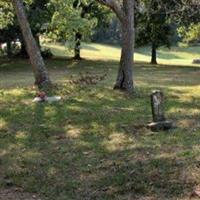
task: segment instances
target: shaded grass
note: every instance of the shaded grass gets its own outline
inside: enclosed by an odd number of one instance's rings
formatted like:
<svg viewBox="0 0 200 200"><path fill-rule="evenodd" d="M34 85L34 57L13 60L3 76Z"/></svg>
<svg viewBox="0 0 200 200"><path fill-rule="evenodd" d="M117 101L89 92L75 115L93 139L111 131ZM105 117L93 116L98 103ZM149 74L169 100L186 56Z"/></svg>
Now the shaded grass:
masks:
<svg viewBox="0 0 200 200"><path fill-rule="evenodd" d="M200 145L200 101L199 68L195 66L169 66L165 65L155 66L142 63L135 64L135 80L137 88L135 95L127 95L118 91L113 91L112 86L115 81L118 61L86 60L79 62L67 60L57 60L46 61L53 80L59 84L55 93L63 97L63 101L52 104L35 104L31 102L35 92L31 85L33 81L29 64L25 61L3 61L0 65L1 78L0 101L0 187L7 187L7 180L11 181L14 186L22 187L25 191L39 193L43 199L53 200L92 199L104 200L117 199L163 199L178 200L188 199L193 187L199 185L200 165L199 149ZM149 94L155 89L160 89L164 91L166 98L166 111L168 117L176 122L177 128L168 132L152 133L144 127L151 119L151 115ZM87 72L97 75L107 74L106 78L95 85L85 85L73 84L69 81L79 78L81 73Z"/></svg>

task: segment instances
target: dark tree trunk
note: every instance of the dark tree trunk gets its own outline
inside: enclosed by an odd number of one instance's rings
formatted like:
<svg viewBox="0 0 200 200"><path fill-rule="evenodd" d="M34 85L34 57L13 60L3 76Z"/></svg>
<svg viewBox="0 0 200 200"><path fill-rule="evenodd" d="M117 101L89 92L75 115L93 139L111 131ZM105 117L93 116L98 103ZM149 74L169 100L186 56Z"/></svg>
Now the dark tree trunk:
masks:
<svg viewBox="0 0 200 200"><path fill-rule="evenodd" d="M6 45L7 43L7 56L8 58L12 57L12 42L11 41L7 41Z"/></svg>
<svg viewBox="0 0 200 200"><path fill-rule="evenodd" d="M154 42L152 42L152 51L151 60L151 64L157 64L157 50L156 46Z"/></svg>
<svg viewBox="0 0 200 200"><path fill-rule="evenodd" d="M23 39L21 39L21 45L20 56L23 58L28 58L29 57L27 52L25 43Z"/></svg>
<svg viewBox="0 0 200 200"><path fill-rule="evenodd" d="M81 46L82 34L79 32L77 32L75 36L75 40L74 55L73 59L77 60L81 60L82 59L81 56L81 52L80 48ZM95 2L91 2L87 5L86 5L80 1L79 0L75 0L73 4L73 8L75 9L82 8L81 17L82 18L84 18L87 13L90 13L90 10L92 6L94 3Z"/></svg>
<svg viewBox="0 0 200 200"><path fill-rule="evenodd" d="M26 16L24 7L23 2L22 0L12 0L14 8L15 9L19 24L22 31L23 36L26 46L27 51L29 55L30 61L31 62L35 78L35 84L38 85L39 88L45 88L51 86L51 82L49 78L47 70L39 48L34 38L28 21Z"/></svg>
<svg viewBox="0 0 200 200"><path fill-rule="evenodd" d="M133 68L134 62L133 64L134 44L134 1L132 0L124 0L123 4L124 8L124 13L125 15L123 21L121 22L122 28L122 49L121 56L120 65L116 82L114 89L119 89L131 92L134 90L133 79Z"/></svg>
<svg viewBox="0 0 200 200"><path fill-rule="evenodd" d="M34 34L34 37L37 44L39 48L40 49L41 49L40 40L40 38L38 34Z"/></svg>
<svg viewBox="0 0 200 200"><path fill-rule="evenodd" d="M28 58L29 56L27 52L25 42L23 38L21 40L21 45L20 56L23 58ZM34 37L39 48L41 49L40 42L40 40L38 36L36 35L34 35Z"/></svg>
<svg viewBox="0 0 200 200"><path fill-rule="evenodd" d="M77 60L81 60L80 49L81 44L82 34L78 33L77 32L75 36L75 40L74 55L74 59Z"/></svg>

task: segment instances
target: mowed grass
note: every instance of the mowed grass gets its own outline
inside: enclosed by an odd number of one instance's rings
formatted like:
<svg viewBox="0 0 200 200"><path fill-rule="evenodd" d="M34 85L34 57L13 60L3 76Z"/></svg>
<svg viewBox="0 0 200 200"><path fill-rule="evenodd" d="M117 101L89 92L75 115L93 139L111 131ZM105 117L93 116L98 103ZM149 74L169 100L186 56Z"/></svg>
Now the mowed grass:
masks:
<svg viewBox="0 0 200 200"><path fill-rule="evenodd" d="M193 65L177 65L178 61L171 65L160 65L156 66L147 64L146 54L136 54L136 61L139 55L144 58L135 64L134 71L136 90L135 94L129 95L112 89L116 76L118 66L119 48L94 44L96 45L88 45L87 49L83 50L83 56L88 59L77 62L64 59L53 59L46 62L53 80L58 84L54 93L63 97L62 101L50 104L46 103L39 104L31 103L36 91L32 87L33 80L31 68L27 61L17 60L1 60L0 69L0 187L4 188L10 186L22 188L24 191L38 193L42 200L84 200L88 199L107 200L143 200L187 200L195 187L200 185L200 77L200 67ZM156 89L160 89L166 94L166 116L176 123L177 128L167 132L152 133L145 126L152 120L149 94ZM168 52L163 49L165 56L169 57L173 55L181 57L179 61L184 64L183 60L190 60L195 53L187 49L180 49L177 53ZM79 79L85 74L98 77L106 75L104 79L95 84L77 83L73 81ZM64 55L64 47L57 45L52 45L53 51L57 55ZM168 63L169 58L162 58L163 62ZM96 52L93 48L101 49Z"/></svg>
<svg viewBox="0 0 200 200"><path fill-rule="evenodd" d="M185 66L192 65L193 59L198 58L199 58L200 52L200 47L196 46L197 47L193 46L194 47L171 47L170 49L166 48L162 48L158 49L157 54L158 52L158 61L160 64L173 65L187 65ZM84 58L88 59L97 60L97 59L104 60L111 60L118 61L120 57L121 52L121 48L118 46L103 45L99 44L91 43L93 44L82 44L82 48L81 53ZM151 51L150 47L140 47L142 48L137 48L135 51L135 60L139 62L150 62L151 58ZM65 46L58 44L45 44L46 48L51 48L54 55L59 57L72 56L73 52L73 51L70 52ZM194 66L199 66L197 65L193 65Z"/></svg>

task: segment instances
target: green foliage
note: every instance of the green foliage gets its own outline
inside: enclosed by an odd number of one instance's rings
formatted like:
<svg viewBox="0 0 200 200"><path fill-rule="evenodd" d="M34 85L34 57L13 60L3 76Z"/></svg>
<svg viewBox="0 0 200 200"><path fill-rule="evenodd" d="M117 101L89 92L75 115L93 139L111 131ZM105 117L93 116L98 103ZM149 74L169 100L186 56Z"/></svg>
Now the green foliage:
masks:
<svg viewBox="0 0 200 200"><path fill-rule="evenodd" d="M100 24L98 23L97 27L95 28L94 35L92 37L92 41L99 43L116 44L120 44L121 38L121 26L119 21L115 16L111 16L111 20L110 18L107 22Z"/></svg>
<svg viewBox="0 0 200 200"><path fill-rule="evenodd" d="M136 42L138 46L142 45L151 44L153 43L156 47L157 48L161 46L165 46L170 47L171 43L171 39L174 33L173 30L171 21L168 15L167 15L164 5L163 7L156 1L150 0L152 1L144 1L143 3L143 7L142 11L137 11L140 12L137 16L136 23L137 21L136 38ZM164 4L168 4L167 2L162 0L163 5Z"/></svg>
<svg viewBox="0 0 200 200"><path fill-rule="evenodd" d="M4 29L5 28L9 25L13 24L13 19L14 15L12 11L12 6L10 2L11 1L5 0L0 0L0 30Z"/></svg>
<svg viewBox="0 0 200 200"><path fill-rule="evenodd" d="M7 28L7 26L14 25L15 22L16 24L15 17L15 16L13 8L11 1L12 0L0 0L0 30L5 29L3 28ZM24 2L27 7L31 4L34 2L32 1L38 1L36 0L24 0Z"/></svg>
<svg viewBox="0 0 200 200"><path fill-rule="evenodd" d="M39 33L43 33L45 30L46 32L47 24L50 22L52 13L50 11L48 8L49 0L26 0L24 1L26 9L29 22L34 35ZM5 29L12 25L16 27L17 25L17 21L15 17L12 5L9 0L0 0L0 10L1 8L0 17L0 29Z"/></svg>
<svg viewBox="0 0 200 200"><path fill-rule="evenodd" d="M95 17L91 17L88 12L83 18L81 15L82 11L82 7L77 6L79 7L74 8L74 1L72 0L51 0L51 6L53 7L54 11L50 27L50 31L49 35L52 39L64 41L68 40L69 41L74 41L75 35L79 31L82 35L84 40L85 39L92 34L92 28L96 25L97 21Z"/></svg>
<svg viewBox="0 0 200 200"><path fill-rule="evenodd" d="M50 23L52 15L53 15L52 10L48 8L50 1L50 0L33 0L27 4L26 9L27 7L27 13L29 22L31 26L32 31L34 35L37 34L42 34L47 31L48 24Z"/></svg>
<svg viewBox="0 0 200 200"><path fill-rule="evenodd" d="M188 44L192 44L190 43L194 44L199 42L200 40L200 23L196 24L192 23L194 24L191 24L188 28L184 27L180 27L178 31L180 36L182 37L183 41L184 42Z"/></svg>
<svg viewBox="0 0 200 200"><path fill-rule="evenodd" d="M38 39L38 36L42 34L47 31L47 29L48 25L51 20L52 13L50 9L48 9L49 1L50 0L24 0L24 3L29 22L31 26L32 31L35 38ZM16 39L20 39L20 40L23 44L23 39L15 14L14 16L14 11L11 3L7 0L0 0L0 6L2 7L0 15L0 42L4 43L5 42L15 41ZM22 47L22 50L19 55L21 56L25 56L26 58L26 52Z"/></svg>

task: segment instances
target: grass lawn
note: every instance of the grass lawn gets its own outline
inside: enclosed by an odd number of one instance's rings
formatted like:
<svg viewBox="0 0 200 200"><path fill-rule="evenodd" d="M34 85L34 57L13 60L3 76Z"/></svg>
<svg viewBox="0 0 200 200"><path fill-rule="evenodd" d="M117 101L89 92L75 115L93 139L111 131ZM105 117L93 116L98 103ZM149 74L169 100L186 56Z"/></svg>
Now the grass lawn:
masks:
<svg viewBox="0 0 200 200"><path fill-rule="evenodd" d="M191 65L194 58L199 58L200 56L200 47L196 46L198 47L173 47L170 49L164 48L160 48L158 51L158 61L160 64L175 65L187 65L185 66ZM118 61L120 57L120 53L121 53L120 47L116 46L105 45L97 44L83 44L81 53L84 58L95 60L99 59L102 60L106 61L107 60L111 60ZM151 49L148 47L144 47L146 48L140 48L136 49L135 58L136 61L143 62L150 62ZM66 50L65 46L62 46L58 44L47 44L46 47L52 49L54 55L61 57L65 56L66 55L73 56L71 55L73 54Z"/></svg>
<svg viewBox="0 0 200 200"><path fill-rule="evenodd" d="M32 87L33 79L30 66L26 60L0 60L0 188L17 187L26 192L38 194L42 200L149 200L187 200L195 187L200 185L200 67L196 65L190 65L191 61L194 57L198 57L199 49L188 49L174 48L169 52L165 49L159 50L159 61L161 65L156 66L145 63L149 58L149 53L143 49L138 49L136 54L135 77L135 81L137 88L135 95L127 95L121 92L112 90L117 71L120 50L116 47L95 44L93 45L84 45L83 56L88 59L78 62L64 59L55 59L47 61L47 65L54 82L58 83L56 94L61 95L64 100L51 104L37 104L31 103L36 91ZM151 133L145 126L151 119L150 99L149 95L153 89L160 89L164 91L166 98L166 109L167 117L175 121L177 128L168 132ZM80 84L73 81L80 78L82 74L90 74L97 77L106 75L102 81L95 81L95 84ZM57 56L64 55L64 47L57 45L49 45Z"/></svg>

